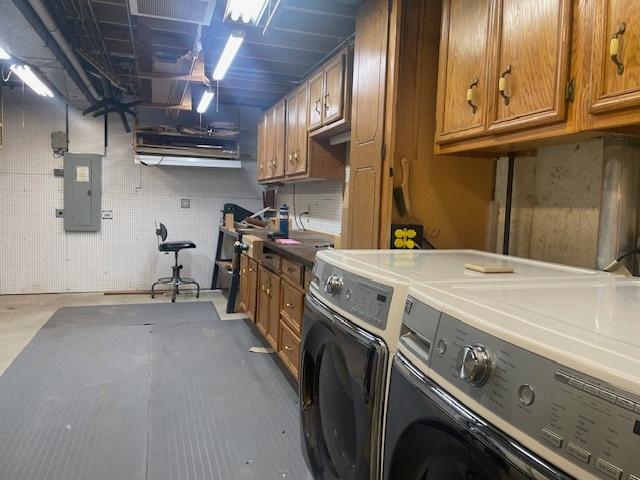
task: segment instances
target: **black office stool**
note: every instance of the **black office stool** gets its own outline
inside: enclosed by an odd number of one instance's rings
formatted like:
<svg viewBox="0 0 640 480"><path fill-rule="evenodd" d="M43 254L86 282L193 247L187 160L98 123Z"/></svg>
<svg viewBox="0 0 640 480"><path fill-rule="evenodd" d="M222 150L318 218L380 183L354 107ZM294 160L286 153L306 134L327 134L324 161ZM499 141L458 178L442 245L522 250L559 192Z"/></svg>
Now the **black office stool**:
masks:
<svg viewBox="0 0 640 480"><path fill-rule="evenodd" d="M176 302L176 297L179 293L179 285L194 284L197 288L196 298L199 298L200 285L194 279L186 277L181 277L180 270L184 267L178 264L178 254L180 250L187 249L196 248L196 245L190 241L181 241L165 242L167 235L167 229L161 222L158 229L156 227L156 234L158 237L158 250L167 254L174 251L175 259L175 263L172 267L172 277L166 277L160 278L151 286L151 298L154 298L156 285L172 285L172 302Z"/></svg>

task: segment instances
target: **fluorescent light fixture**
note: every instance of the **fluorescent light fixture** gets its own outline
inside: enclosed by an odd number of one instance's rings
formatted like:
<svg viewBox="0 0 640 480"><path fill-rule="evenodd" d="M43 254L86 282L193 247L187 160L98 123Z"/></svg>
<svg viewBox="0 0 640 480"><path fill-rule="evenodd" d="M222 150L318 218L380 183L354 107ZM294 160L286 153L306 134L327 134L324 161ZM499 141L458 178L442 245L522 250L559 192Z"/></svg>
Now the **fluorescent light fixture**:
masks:
<svg viewBox="0 0 640 480"><path fill-rule="evenodd" d="M7 60L11 58L11 56L4 48L0 47L0 60Z"/></svg>
<svg viewBox="0 0 640 480"><path fill-rule="evenodd" d="M225 18L229 18L235 22L241 21L244 23L250 23L257 24L265 10L268 0L228 0L225 12Z"/></svg>
<svg viewBox="0 0 640 480"><path fill-rule="evenodd" d="M233 32L229 37L217 64L212 76L213 80L219 81L223 79L233 60L244 40L244 36L242 32Z"/></svg>
<svg viewBox="0 0 640 480"><path fill-rule="evenodd" d="M204 158L192 157L170 156L145 155L138 155L138 160L143 164L147 166L171 166L194 167L227 168L237 169L242 168L241 161L239 160L231 160L215 158Z"/></svg>
<svg viewBox="0 0 640 480"><path fill-rule="evenodd" d="M197 112L201 114L205 113L214 97L214 92L208 89L206 90L205 90L202 96L197 108Z"/></svg>
<svg viewBox="0 0 640 480"><path fill-rule="evenodd" d="M36 93L41 96L50 97L55 97L51 91L37 76L27 65L22 65L12 64L10 70L14 73Z"/></svg>

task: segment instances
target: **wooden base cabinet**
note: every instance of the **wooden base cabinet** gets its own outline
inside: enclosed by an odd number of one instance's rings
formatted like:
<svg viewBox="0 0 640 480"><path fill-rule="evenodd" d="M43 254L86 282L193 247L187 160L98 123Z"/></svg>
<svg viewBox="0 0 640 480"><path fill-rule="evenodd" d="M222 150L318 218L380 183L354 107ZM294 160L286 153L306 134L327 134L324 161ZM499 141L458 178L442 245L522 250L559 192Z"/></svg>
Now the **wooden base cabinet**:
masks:
<svg viewBox="0 0 640 480"><path fill-rule="evenodd" d="M258 283L258 266L257 262L244 253L241 256L240 281L240 308L246 312L251 320L255 323L256 315L257 285Z"/></svg>
<svg viewBox="0 0 640 480"><path fill-rule="evenodd" d="M251 315L252 304L255 312L252 318L255 322L257 328L278 355L282 362L296 379L298 378L298 367L304 307L304 300L307 284L305 280L305 271L310 270L300 263L266 252L264 258L270 257L267 263L258 263L243 253L241 262L240 306Z"/></svg>
<svg viewBox="0 0 640 480"><path fill-rule="evenodd" d="M256 325L258 329L264 336L272 347L277 351L278 347L279 316L280 296L280 277L262 266L258 267L258 281L259 287Z"/></svg>

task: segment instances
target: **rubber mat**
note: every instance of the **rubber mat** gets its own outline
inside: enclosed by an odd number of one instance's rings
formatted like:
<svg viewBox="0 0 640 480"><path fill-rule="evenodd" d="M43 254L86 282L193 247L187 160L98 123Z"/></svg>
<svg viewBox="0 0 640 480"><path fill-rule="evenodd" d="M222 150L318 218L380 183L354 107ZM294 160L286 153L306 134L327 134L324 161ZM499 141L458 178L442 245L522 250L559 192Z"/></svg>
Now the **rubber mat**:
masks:
<svg viewBox="0 0 640 480"><path fill-rule="evenodd" d="M35 336L0 378L0 480L112 480L311 479L300 452L297 395L270 355L249 353L249 348L264 343L243 320L222 323L209 302L64 308L58 311Z"/></svg>

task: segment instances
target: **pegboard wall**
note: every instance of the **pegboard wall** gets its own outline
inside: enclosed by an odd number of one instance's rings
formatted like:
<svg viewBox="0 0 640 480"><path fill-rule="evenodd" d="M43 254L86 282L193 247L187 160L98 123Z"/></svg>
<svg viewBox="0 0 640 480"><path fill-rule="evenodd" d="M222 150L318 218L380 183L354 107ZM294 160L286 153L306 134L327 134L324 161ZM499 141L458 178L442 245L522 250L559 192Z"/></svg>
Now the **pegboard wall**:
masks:
<svg viewBox="0 0 640 480"><path fill-rule="evenodd" d="M65 130L65 106L22 91L4 90L4 144L0 155L0 294L146 290L158 277L170 275L173 256L158 252L153 220L166 224L170 240L193 240L198 248L180 252L180 263L184 265L183 274L195 278L203 288L209 288L223 203L234 202L254 212L262 207L261 190L255 181L255 160L246 160L241 170L196 168L148 167L134 163L133 136L125 132L118 118L110 119L108 142L103 162L103 186L102 209L113 211L113 220L102 220L100 232L63 232L63 218L55 218L55 210L63 207L63 179L53 175L53 168L63 168L63 158L54 158L50 143L50 132ZM69 108L69 150L75 153L105 153L103 118L84 117L78 112ZM181 198L190 198L190 209L181 208Z"/></svg>
<svg viewBox="0 0 640 480"><path fill-rule="evenodd" d="M294 209L297 221L299 213L308 211L310 215L303 215L301 221L305 228L316 231L337 234L341 233L341 223L344 182L340 181L323 181L321 182L312 182L293 185L287 185L279 189L277 195L277 205L288 204L290 208L290 214L293 220ZM298 228L295 221L292 221L293 228Z"/></svg>

